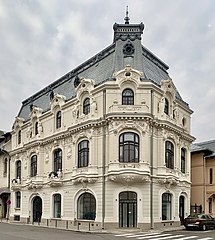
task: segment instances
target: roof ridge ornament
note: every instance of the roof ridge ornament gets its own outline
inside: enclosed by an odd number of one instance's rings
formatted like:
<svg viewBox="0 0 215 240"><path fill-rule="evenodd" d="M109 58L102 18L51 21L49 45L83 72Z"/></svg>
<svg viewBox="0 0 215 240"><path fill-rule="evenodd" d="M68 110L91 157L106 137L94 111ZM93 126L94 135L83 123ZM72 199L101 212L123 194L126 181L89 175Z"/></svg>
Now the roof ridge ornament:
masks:
<svg viewBox="0 0 215 240"><path fill-rule="evenodd" d="M130 17L129 19L128 14L129 13L128 10L128 6L126 6L126 17L124 18L125 22L125 24L129 24Z"/></svg>

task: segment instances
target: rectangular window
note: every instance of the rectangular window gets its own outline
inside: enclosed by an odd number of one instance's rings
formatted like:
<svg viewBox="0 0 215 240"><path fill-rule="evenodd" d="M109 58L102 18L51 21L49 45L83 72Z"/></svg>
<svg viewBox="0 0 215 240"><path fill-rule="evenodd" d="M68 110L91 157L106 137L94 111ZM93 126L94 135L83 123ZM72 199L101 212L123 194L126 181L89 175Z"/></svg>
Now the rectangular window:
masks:
<svg viewBox="0 0 215 240"><path fill-rule="evenodd" d="M16 192L16 208L20 208L21 204L21 194L18 190L18 192Z"/></svg>
<svg viewBox="0 0 215 240"><path fill-rule="evenodd" d="M185 173L186 168L185 164L186 166L186 151L183 147L181 150L181 172L184 173Z"/></svg>
<svg viewBox="0 0 215 240"><path fill-rule="evenodd" d="M209 173L209 183L212 184L213 182L213 170L214 169L210 168Z"/></svg>
<svg viewBox="0 0 215 240"><path fill-rule="evenodd" d="M54 215L53 213L54 217L55 218L61 218L61 195L59 194L55 194L54 197Z"/></svg>
<svg viewBox="0 0 215 240"><path fill-rule="evenodd" d="M212 198L210 198L208 199L209 209L209 213L212 213Z"/></svg>
<svg viewBox="0 0 215 240"><path fill-rule="evenodd" d="M8 162L7 158L5 158L4 163L4 168L3 173L5 177L7 173L7 168Z"/></svg>
<svg viewBox="0 0 215 240"><path fill-rule="evenodd" d="M172 217L170 216L172 215L171 211L172 207L171 198L171 194L167 193L164 193L162 196L162 220L171 220Z"/></svg>

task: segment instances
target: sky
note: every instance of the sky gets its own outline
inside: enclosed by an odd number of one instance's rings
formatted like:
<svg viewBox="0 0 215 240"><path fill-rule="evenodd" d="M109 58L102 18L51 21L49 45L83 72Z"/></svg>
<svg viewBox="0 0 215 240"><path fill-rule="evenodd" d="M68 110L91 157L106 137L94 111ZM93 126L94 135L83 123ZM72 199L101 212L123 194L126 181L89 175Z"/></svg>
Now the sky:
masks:
<svg viewBox="0 0 215 240"><path fill-rule="evenodd" d="M124 23L126 6L129 7L130 23L138 24L143 22L145 27L142 37L142 44L170 67L168 72L184 101L188 103L193 112L191 120L191 134L196 138L196 142L208 141L215 139L215 22L215 0L110 0L106 1L98 0L0 0L0 130L11 131L12 126L24 100L45 87L99 52L111 44L113 40L113 23Z"/></svg>

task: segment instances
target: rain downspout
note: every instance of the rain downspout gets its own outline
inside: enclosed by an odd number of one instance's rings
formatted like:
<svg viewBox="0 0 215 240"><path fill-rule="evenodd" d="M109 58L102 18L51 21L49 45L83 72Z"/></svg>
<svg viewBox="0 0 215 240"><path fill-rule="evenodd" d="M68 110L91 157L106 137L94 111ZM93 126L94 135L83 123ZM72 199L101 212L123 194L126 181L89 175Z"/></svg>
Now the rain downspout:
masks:
<svg viewBox="0 0 215 240"><path fill-rule="evenodd" d="M106 90L104 90L103 93L103 118L102 135L102 229L104 229L105 213L105 174L106 156L106 123L105 125L106 119Z"/></svg>
<svg viewBox="0 0 215 240"><path fill-rule="evenodd" d="M154 149L153 142L153 138L154 130L153 121L151 127L150 145L150 174L151 178L150 185L150 225L151 229L154 229L154 225L153 210L153 180L153 170L154 166L153 161L154 154L153 153ZM154 92L155 91L151 90L151 114L154 119Z"/></svg>

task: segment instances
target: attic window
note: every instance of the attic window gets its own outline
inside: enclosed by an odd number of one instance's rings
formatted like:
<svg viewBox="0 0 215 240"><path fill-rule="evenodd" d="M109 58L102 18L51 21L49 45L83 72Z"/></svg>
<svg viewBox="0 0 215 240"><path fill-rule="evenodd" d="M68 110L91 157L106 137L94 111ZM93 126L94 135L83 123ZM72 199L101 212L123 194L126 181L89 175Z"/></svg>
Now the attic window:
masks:
<svg viewBox="0 0 215 240"><path fill-rule="evenodd" d="M185 126L186 124L186 118L184 116L182 119L182 125Z"/></svg>
<svg viewBox="0 0 215 240"><path fill-rule="evenodd" d="M123 53L126 55L132 55L134 52L134 48L133 44L130 43L126 43L123 48Z"/></svg>

